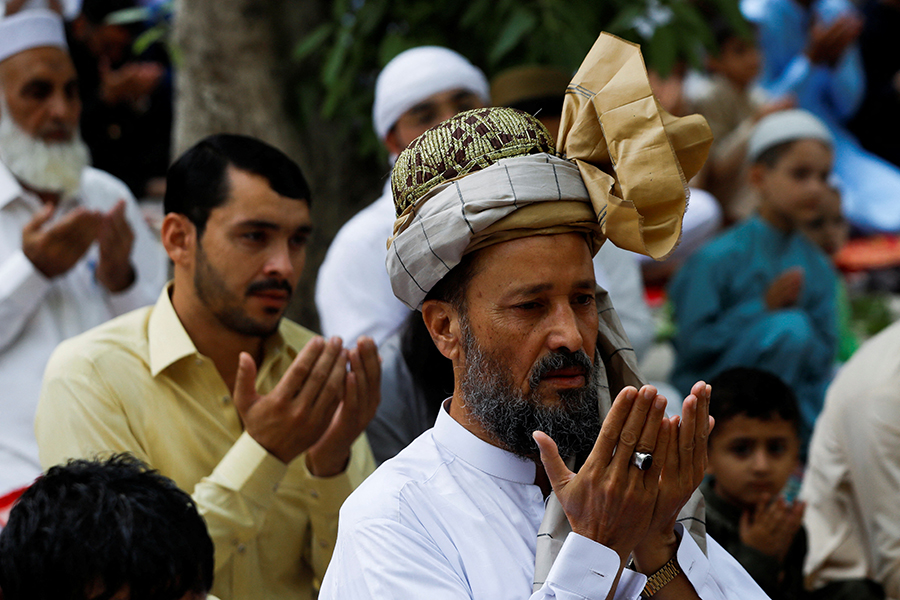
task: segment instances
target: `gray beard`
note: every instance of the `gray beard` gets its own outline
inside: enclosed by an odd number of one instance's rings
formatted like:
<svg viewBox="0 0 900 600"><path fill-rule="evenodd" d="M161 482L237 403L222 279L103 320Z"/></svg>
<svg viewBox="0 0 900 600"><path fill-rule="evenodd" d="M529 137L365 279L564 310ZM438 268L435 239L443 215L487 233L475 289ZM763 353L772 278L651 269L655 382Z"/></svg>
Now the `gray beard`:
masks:
<svg viewBox="0 0 900 600"><path fill-rule="evenodd" d="M583 350L575 353L555 352L546 355L533 366L530 376L531 391L526 394L514 385L510 371L498 358L485 352L470 333L467 321L463 318L461 324L462 343L466 363L460 386L468 414L485 428L499 446L523 458L534 458L540 454L531 434L537 430L544 432L556 442L561 456L565 458L589 452L599 435L601 424L598 401L601 372L599 352L595 352L593 365ZM538 395L537 388L546 372L566 366L581 366L586 368L587 383L583 388L559 391L559 402L550 405L544 404Z"/></svg>
<svg viewBox="0 0 900 600"><path fill-rule="evenodd" d="M0 160L19 181L34 190L61 194L63 198L73 197L79 190L82 170L90 164L90 152L77 131L72 141L48 143L27 133L14 122L0 94Z"/></svg>

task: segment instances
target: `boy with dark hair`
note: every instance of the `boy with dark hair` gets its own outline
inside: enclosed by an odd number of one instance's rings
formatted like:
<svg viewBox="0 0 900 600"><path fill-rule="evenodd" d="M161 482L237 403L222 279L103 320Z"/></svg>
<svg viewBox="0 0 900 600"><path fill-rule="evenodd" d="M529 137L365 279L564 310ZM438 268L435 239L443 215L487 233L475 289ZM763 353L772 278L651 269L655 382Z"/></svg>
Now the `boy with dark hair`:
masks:
<svg viewBox="0 0 900 600"><path fill-rule="evenodd" d="M173 482L130 455L118 454L104 460L74 460L65 465L53 467L24 493L13 509L7 526L0 535L0 586L4 600L125 600L205 599L213 581L213 545L193 500Z"/></svg>
<svg viewBox="0 0 900 600"><path fill-rule="evenodd" d="M708 379L733 366L757 367L778 375L794 392L801 406L801 439L807 441L823 401L825 388L830 379L837 347L835 291L837 278L828 258L799 229L800 224L815 216L827 190L833 157L831 136L825 124L805 110L791 110L774 113L759 122L749 142L750 180L761 196L758 213L706 245L688 260L669 286L677 329L673 342L677 354L672 380L679 389L688 389L696 379Z"/></svg>
<svg viewBox="0 0 900 600"><path fill-rule="evenodd" d="M707 503L707 532L732 554L773 600L804 598L802 568L806 550L806 537L801 525L805 504L799 501L790 502L779 495L799 463L799 435L800 416L793 392L776 376L758 369L734 368L723 372L711 382L710 414L717 420L709 439L707 478L701 488Z"/></svg>

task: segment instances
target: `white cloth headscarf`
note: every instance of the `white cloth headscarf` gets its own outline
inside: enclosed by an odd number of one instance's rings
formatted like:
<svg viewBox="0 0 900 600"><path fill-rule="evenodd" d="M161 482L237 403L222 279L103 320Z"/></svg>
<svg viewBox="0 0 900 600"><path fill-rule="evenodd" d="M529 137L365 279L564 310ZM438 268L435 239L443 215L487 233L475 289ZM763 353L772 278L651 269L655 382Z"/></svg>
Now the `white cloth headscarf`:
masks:
<svg viewBox="0 0 900 600"><path fill-rule="evenodd" d="M23 51L40 47L57 47L64 50L68 50L62 18L54 12L46 9L30 9L0 19L0 62Z"/></svg>
<svg viewBox="0 0 900 600"><path fill-rule="evenodd" d="M388 133L403 113L433 94L455 89L463 89L477 95L485 105L490 103L489 84L483 72L458 53L446 48L434 46L422 46L405 51L393 58L380 73L376 82L373 110L374 127L379 139L384 140Z"/></svg>

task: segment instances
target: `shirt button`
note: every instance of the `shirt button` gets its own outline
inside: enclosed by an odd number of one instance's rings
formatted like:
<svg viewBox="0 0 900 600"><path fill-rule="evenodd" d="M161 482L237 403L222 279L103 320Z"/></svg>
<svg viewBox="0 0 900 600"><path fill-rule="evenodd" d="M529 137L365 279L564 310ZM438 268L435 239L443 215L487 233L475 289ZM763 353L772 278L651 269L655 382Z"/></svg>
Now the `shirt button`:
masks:
<svg viewBox="0 0 900 600"><path fill-rule="evenodd" d="M245 552L246 548L247 547L243 544L239 544L237 547L237 552L242 554Z"/></svg>
<svg viewBox="0 0 900 600"><path fill-rule="evenodd" d="M198 366L203 364L203 360L200 358L196 358L195 360L195 364L198 365Z"/></svg>
<svg viewBox="0 0 900 600"><path fill-rule="evenodd" d="M310 496L315 499L317 499L319 496L318 492L315 490L311 490L310 492Z"/></svg>
<svg viewBox="0 0 900 600"><path fill-rule="evenodd" d="M329 543L323 540L321 541L319 541L319 546L322 548L327 548L329 545Z"/></svg>
<svg viewBox="0 0 900 600"><path fill-rule="evenodd" d="M227 405L229 403L230 399L228 396L223 396L222 399L222 403Z"/></svg>

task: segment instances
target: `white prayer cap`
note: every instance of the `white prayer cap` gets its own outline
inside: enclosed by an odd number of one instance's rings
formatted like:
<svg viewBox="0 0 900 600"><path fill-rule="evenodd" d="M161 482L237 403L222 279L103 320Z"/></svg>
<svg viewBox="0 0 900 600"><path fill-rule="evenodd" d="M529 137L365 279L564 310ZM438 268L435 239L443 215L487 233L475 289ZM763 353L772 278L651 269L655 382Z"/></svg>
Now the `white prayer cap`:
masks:
<svg viewBox="0 0 900 600"><path fill-rule="evenodd" d="M56 13L47 9L29 9L0 19L0 62L23 51L39 47L57 47L64 50L68 50L62 18Z"/></svg>
<svg viewBox="0 0 900 600"><path fill-rule="evenodd" d="M446 48L434 46L422 46L405 51L393 58L380 73L376 82L373 110L374 128L382 141L403 113L433 94L455 89L463 89L474 93L487 105L490 101L489 84L483 72L458 53Z"/></svg>
<svg viewBox="0 0 900 600"><path fill-rule="evenodd" d="M834 143L833 137L825 123L810 112L800 109L791 109L773 113L759 120L749 139L747 157L752 164L767 150L783 143L804 139L812 139L820 141L833 148Z"/></svg>

